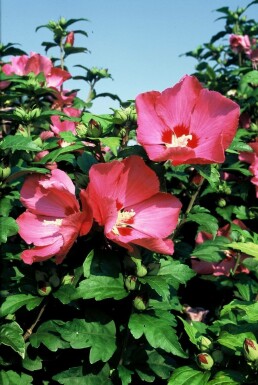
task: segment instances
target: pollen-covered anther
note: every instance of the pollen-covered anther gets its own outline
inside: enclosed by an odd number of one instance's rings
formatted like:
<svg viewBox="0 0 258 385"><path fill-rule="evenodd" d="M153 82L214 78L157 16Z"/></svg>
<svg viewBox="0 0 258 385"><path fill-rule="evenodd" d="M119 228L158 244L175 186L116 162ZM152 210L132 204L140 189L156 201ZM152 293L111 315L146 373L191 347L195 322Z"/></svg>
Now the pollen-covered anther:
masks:
<svg viewBox="0 0 258 385"><path fill-rule="evenodd" d="M192 140L192 136L191 134L187 135L183 134L182 136L178 137L174 134L172 134L171 139L171 143L165 143L166 147L170 148L173 147L186 147L188 145L188 141Z"/></svg>
<svg viewBox="0 0 258 385"><path fill-rule="evenodd" d="M133 217L135 216L135 212L132 208L130 211L127 211L119 210L117 220L115 226L113 226L112 231L115 235L119 235L118 227L119 228L123 228L130 227L130 225L134 223Z"/></svg>
<svg viewBox="0 0 258 385"><path fill-rule="evenodd" d="M43 220L43 224L47 226L50 225L54 225L61 226L62 224L63 219L58 218L54 220Z"/></svg>

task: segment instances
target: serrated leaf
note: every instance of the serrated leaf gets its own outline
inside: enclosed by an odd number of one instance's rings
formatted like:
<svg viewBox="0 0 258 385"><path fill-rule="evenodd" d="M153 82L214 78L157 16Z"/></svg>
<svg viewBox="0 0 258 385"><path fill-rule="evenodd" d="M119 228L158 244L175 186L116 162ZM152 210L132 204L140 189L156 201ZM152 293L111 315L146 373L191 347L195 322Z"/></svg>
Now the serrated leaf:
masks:
<svg viewBox="0 0 258 385"><path fill-rule="evenodd" d="M7 238L16 234L17 234L19 228L18 225L15 220L11 217L0 217L0 245L1 243L5 243L7 242Z"/></svg>
<svg viewBox="0 0 258 385"><path fill-rule="evenodd" d="M196 214L189 213L186 222L191 222L189 221L195 222L199 225L198 230L199 232L203 231L212 234L214 238L216 234L219 226L218 225L218 220L213 216L210 214L201 212L199 213L194 213Z"/></svg>
<svg viewBox="0 0 258 385"><path fill-rule="evenodd" d="M226 347L235 351L237 350L241 352L243 348L243 344L246 337L247 338L255 340L255 335L251 332L247 332L235 334L230 333L232 332L222 331L217 341L220 344Z"/></svg>
<svg viewBox="0 0 258 385"><path fill-rule="evenodd" d="M34 142L29 138L19 135L8 135L10 136L6 136L1 142L0 145L0 149L4 150L9 149L10 149L12 153L13 153L18 150L33 151L41 151L41 148Z"/></svg>
<svg viewBox="0 0 258 385"><path fill-rule="evenodd" d="M202 176L208 181L212 188L216 190L218 185L220 181L220 174L218 170L215 165L195 165L194 167L200 174Z"/></svg>
<svg viewBox="0 0 258 385"><path fill-rule="evenodd" d="M10 347L15 351L23 358L24 358L25 354L25 342L23 338L23 331L22 329L17 322L10 322L12 323L5 324L0 327L0 344L2 344L6 345Z"/></svg>
<svg viewBox="0 0 258 385"><path fill-rule="evenodd" d="M26 355L22 362L22 367L29 371L34 371L42 369L42 359L38 356L34 359L29 358L27 354L26 352Z"/></svg>
<svg viewBox="0 0 258 385"><path fill-rule="evenodd" d="M183 366L181 367L176 369L173 373L173 374L168 383L168 385L206 385L208 381L210 376L210 372L206 371L204 372L197 370L196 370L189 366Z"/></svg>
<svg viewBox="0 0 258 385"><path fill-rule="evenodd" d="M220 371L216 373L214 378L210 381L209 381L207 385L237 385L241 384L245 382L245 377L242 373L233 371L231 370Z"/></svg>
<svg viewBox="0 0 258 385"><path fill-rule="evenodd" d="M108 365L106 364L101 371L97 374L92 374L84 375L84 370L82 366L78 367L73 367L67 370L57 374L52 379L63 385L112 385L110 378L110 370Z"/></svg>
<svg viewBox="0 0 258 385"><path fill-rule="evenodd" d="M251 242L242 243L240 242L233 242L228 244L228 247L233 248L231 249L239 250L244 253L252 256L258 259L258 244L255 244Z"/></svg>
<svg viewBox="0 0 258 385"><path fill-rule="evenodd" d="M207 240L200 244L196 246L192 253L193 256L205 261L212 262L220 262L225 256L223 251L227 249L230 242L227 238L223 237L217 237L213 240Z"/></svg>
<svg viewBox="0 0 258 385"><path fill-rule="evenodd" d="M117 156L117 152L120 145L120 143L121 139L118 137L107 137L105 138L100 138L100 140L103 146L105 146L109 147L111 151L112 151L115 156Z"/></svg>
<svg viewBox="0 0 258 385"><path fill-rule="evenodd" d="M160 311L157 313L135 313L131 315L128 326L134 338L139 339L143 334L151 346L155 348L159 348L169 353L182 357L186 358L187 356L180 346L176 333L172 326L173 324L173 320L172 315L165 312Z"/></svg>
<svg viewBox="0 0 258 385"><path fill-rule="evenodd" d="M255 303L250 302L246 302L235 300L233 301L227 305L225 305L221 311L221 316L223 316L228 313L232 313L232 309L238 309L245 313L247 315L242 316L242 318L247 320L249 323L254 322L256 322L258 318L258 302L253 302Z"/></svg>
<svg viewBox="0 0 258 385"><path fill-rule="evenodd" d="M158 272L158 276L164 277L168 283L177 289L179 286L179 284L184 284L189 280L195 276L195 272L186 265L182 264L178 261L176 261L171 258L171 259L166 260L164 259L160 259L160 268Z"/></svg>
<svg viewBox="0 0 258 385"><path fill-rule="evenodd" d="M147 362L151 370L159 377L163 379L168 379L172 370L174 367L166 362L165 358L155 350L153 350L148 354L148 358Z"/></svg>
<svg viewBox="0 0 258 385"><path fill-rule="evenodd" d="M97 301L109 298L114 298L112 299L118 300L126 297L128 294L124 287L124 281L121 273L118 278L109 277L103 276L91 276L87 279L83 280L78 287L77 292L80 298L86 299L95 298Z"/></svg>
<svg viewBox="0 0 258 385"><path fill-rule="evenodd" d="M30 338L30 342L33 347L37 348L39 347L41 343L46 346L49 350L55 352L59 349L63 349L68 348L70 347L69 343L65 341L60 337L59 330L58 328L64 324L66 324L62 321L48 321L40 325L36 332L31 335Z"/></svg>
<svg viewBox="0 0 258 385"><path fill-rule="evenodd" d="M67 322L63 325L59 326L57 329L63 339L69 343L73 349L79 349L86 348L90 347L90 363L92 364L100 360L104 362L108 361L112 356L116 349L116 337L115 335L116 331L114 322L112 321L106 323L94 322L88 322L82 319L74 319L73 321Z"/></svg>
<svg viewBox="0 0 258 385"><path fill-rule="evenodd" d="M165 300L168 299L170 294L169 285L166 280L161 276L150 275L138 280L144 284L146 283L159 295Z"/></svg>
<svg viewBox="0 0 258 385"><path fill-rule="evenodd" d="M80 155L77 159L77 163L80 168L84 173L88 174L89 170L90 169L92 165L97 163L97 161L94 157L90 152L84 151L82 155Z"/></svg>
<svg viewBox="0 0 258 385"><path fill-rule="evenodd" d="M14 294L16 295L11 295L8 297L6 299L3 303L0 308L0 317L3 317L9 314L13 314L15 311L24 306L26 306L27 310L31 310L38 306L41 302L42 302L43 298L32 296L34 295L28 294Z"/></svg>
<svg viewBox="0 0 258 385"><path fill-rule="evenodd" d="M30 376L24 373L19 374L11 370L7 371L2 370L1 372L0 370L0 383L4 385L18 385L16 384L23 385L31 385L32 383L33 378Z"/></svg>
<svg viewBox="0 0 258 385"><path fill-rule="evenodd" d="M198 330L198 329L195 328L195 323L190 323L180 317L178 317L182 322L184 326L184 329L188 336L190 341L195 345L198 346L198 339L201 335Z"/></svg>
<svg viewBox="0 0 258 385"><path fill-rule="evenodd" d="M44 164L48 162L53 162L58 161L60 156L63 154L76 151L77 150L82 149L86 146L82 145L84 144L80 142L78 143L72 144L66 147L59 148L50 152L50 153L45 156L39 161L36 163L43 164Z"/></svg>
<svg viewBox="0 0 258 385"><path fill-rule="evenodd" d="M118 375L122 383L122 385L129 385L131 383L132 379L132 377L133 371L132 371L128 369L124 366L123 365L119 365L117 369L118 373Z"/></svg>
<svg viewBox="0 0 258 385"><path fill-rule="evenodd" d="M67 284L59 287L58 290L53 293L53 296L58 299L61 303L66 304L68 304L73 301L80 298L80 295L78 295L78 292L76 288L71 284Z"/></svg>

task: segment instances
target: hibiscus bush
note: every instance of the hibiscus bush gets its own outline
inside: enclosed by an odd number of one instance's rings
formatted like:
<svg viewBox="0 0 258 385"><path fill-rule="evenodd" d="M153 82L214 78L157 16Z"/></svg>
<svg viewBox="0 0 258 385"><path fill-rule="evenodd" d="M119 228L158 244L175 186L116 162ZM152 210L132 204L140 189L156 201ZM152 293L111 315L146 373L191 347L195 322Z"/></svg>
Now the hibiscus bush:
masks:
<svg viewBox="0 0 258 385"><path fill-rule="evenodd" d="M246 17L246 9L258 3L254 1L246 7L232 11L227 7L218 8L219 18L225 20L225 27L208 42L185 54L197 60L195 73L184 77L161 92L145 90L132 101L123 101L116 95L106 92L99 94L95 88L98 82L112 77L107 69L77 65L82 74L73 76L73 68L68 68L70 55L88 53L86 48L76 46L77 35L87 36L85 19L61 19L39 27L49 29L50 41L41 43L52 58L33 52L28 54L12 43L1 46L1 115L0 220L1 232L0 383L4 385L92 384L137 385L148 383L175 385L256 384L258 372L258 137L258 22ZM90 109L97 97L107 97L118 101L120 105L108 114L93 114ZM68 89L65 84L70 79L84 81L87 96L81 97L77 89Z"/></svg>

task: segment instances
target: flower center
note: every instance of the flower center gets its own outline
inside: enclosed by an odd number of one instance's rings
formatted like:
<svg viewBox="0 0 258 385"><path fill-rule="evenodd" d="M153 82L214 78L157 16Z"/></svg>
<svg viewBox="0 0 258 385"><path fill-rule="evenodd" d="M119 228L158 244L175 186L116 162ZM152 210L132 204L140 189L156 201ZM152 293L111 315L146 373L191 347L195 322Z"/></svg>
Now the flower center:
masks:
<svg viewBox="0 0 258 385"><path fill-rule="evenodd" d="M55 225L60 226L62 225L62 221L64 220L60 219L56 218L58 219L52 220L43 220L43 224L47 226L50 225Z"/></svg>
<svg viewBox="0 0 258 385"><path fill-rule="evenodd" d="M133 219L135 215L135 211L132 209L129 211L123 211L123 209L118 211L118 215L117 217L116 224L113 226L112 231L115 235L119 235L120 233L119 229L120 230L123 229L130 228L130 225L134 223L134 219Z"/></svg>
<svg viewBox="0 0 258 385"><path fill-rule="evenodd" d="M187 127L182 124L183 125L178 125L174 127L163 132L162 137L162 141L165 145L167 148L184 147L192 147L194 143L194 139L192 134L189 134L189 127Z"/></svg>

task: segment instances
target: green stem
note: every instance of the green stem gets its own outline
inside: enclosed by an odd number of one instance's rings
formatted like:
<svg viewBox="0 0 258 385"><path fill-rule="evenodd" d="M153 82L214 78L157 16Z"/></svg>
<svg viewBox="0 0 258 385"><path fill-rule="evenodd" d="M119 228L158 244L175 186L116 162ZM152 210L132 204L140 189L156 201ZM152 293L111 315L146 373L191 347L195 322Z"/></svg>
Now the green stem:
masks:
<svg viewBox="0 0 258 385"><path fill-rule="evenodd" d="M237 252L237 258L235 264L235 265L232 271L232 275L234 276L236 272L238 267L239 267L241 260L241 252Z"/></svg>
<svg viewBox="0 0 258 385"><path fill-rule="evenodd" d="M202 177L201 176L201 180L196 191L192 196L189 203L187 208L181 220L172 236L172 241L176 237L181 229L182 225L183 226L187 219L187 217L191 210L199 194L205 179Z"/></svg>
<svg viewBox="0 0 258 385"><path fill-rule="evenodd" d="M40 311L36 319L32 325L28 328L23 337L24 341L25 341L30 337L33 332L33 330L36 326L40 320L42 315L43 314L48 303L47 299L40 310Z"/></svg>

